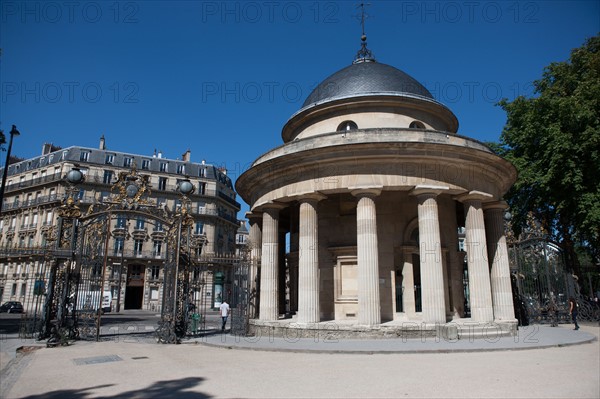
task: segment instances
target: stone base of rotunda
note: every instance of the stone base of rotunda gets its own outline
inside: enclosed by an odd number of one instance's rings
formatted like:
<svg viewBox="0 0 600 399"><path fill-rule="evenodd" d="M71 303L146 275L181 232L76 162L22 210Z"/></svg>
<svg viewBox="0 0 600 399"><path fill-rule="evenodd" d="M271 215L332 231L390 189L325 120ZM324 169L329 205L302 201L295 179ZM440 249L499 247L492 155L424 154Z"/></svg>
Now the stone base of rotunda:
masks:
<svg viewBox="0 0 600 399"><path fill-rule="evenodd" d="M474 339L479 338L493 341L502 337L517 335L517 325L516 320L512 321L485 323L477 322L470 319L457 319L444 324L431 324L415 321L389 321L376 326L369 326L359 325L356 321L348 320L337 321L333 320L314 323L299 323L290 318L273 321L250 320L249 327L249 335L257 338L280 337L293 340L303 338L309 338L317 340L354 339L384 339L388 338L419 339L434 338L452 341L463 339Z"/></svg>

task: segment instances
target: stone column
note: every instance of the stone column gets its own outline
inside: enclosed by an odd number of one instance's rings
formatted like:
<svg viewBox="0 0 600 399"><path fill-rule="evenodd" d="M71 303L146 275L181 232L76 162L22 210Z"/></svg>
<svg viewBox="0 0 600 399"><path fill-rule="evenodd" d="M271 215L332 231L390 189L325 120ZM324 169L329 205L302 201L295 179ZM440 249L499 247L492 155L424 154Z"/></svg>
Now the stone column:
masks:
<svg viewBox="0 0 600 399"><path fill-rule="evenodd" d="M439 224L438 206L436 196L449 188L433 186L418 186L410 193L416 196L418 201L419 245L421 268L421 289L423 322L428 323L446 323L444 281L442 259L441 238Z"/></svg>
<svg viewBox="0 0 600 399"><path fill-rule="evenodd" d="M249 300L250 306L250 317L253 318L257 317L258 313L259 269L261 256L262 240L262 214L259 212L248 212L245 217L249 220L250 226L249 239L251 247L250 258L251 263L249 273L249 292L250 296Z"/></svg>
<svg viewBox="0 0 600 399"><path fill-rule="evenodd" d="M485 246L486 246L486 236L482 205L482 200L492 198L489 194L477 192L472 192L463 196L459 200L464 204L466 212L465 229L465 241L467 256L469 280L469 285L471 317L474 321L483 322L493 322L493 312L489 268Z"/></svg>
<svg viewBox="0 0 600 399"><path fill-rule="evenodd" d="M462 251L457 252L457 263L452 266L451 277L453 313L453 319L463 318L465 313L464 310L465 299L463 282L464 274L464 261L466 253Z"/></svg>
<svg viewBox="0 0 600 399"><path fill-rule="evenodd" d="M316 193L315 194L303 196L300 200L299 219L299 259L298 282L298 323L316 323L320 321L319 297L319 268L318 235L318 220L317 207L318 201L326 197Z"/></svg>
<svg viewBox="0 0 600 399"><path fill-rule="evenodd" d="M488 257L491 267L491 288L494 318L496 321L515 321L511 283L511 279L507 245L504 233L504 223L503 218L504 212L507 208L507 203L503 202L498 202L488 203L484 205L484 215L486 230Z"/></svg>
<svg viewBox="0 0 600 399"><path fill-rule="evenodd" d="M269 204L264 206L263 213L262 255L261 258L260 291L259 320L272 321L278 320L278 269L279 247L279 213L281 206L277 204Z"/></svg>
<svg viewBox="0 0 600 399"><path fill-rule="evenodd" d="M286 257L286 232L280 222L279 230L278 255L278 313L287 315L289 310L287 301L288 297L288 285L289 269L287 268Z"/></svg>
<svg viewBox="0 0 600 399"><path fill-rule="evenodd" d="M402 286L403 288L402 298L403 302L403 312L409 316L414 316L416 312L415 296L413 262L413 254L416 248L410 247L403 247L403 270L402 268L403 282Z"/></svg>
<svg viewBox="0 0 600 399"><path fill-rule="evenodd" d="M290 292L290 310L291 314L296 314L298 310L298 282L299 266L298 262L299 250L299 204L294 204L290 209L290 251L287 257L290 276L289 286Z"/></svg>
<svg viewBox="0 0 600 399"><path fill-rule="evenodd" d="M359 198L357 208L357 247L358 269L358 324L372 326L381 324L381 310L379 288L379 273L378 246L375 197L380 194L381 189L358 189L351 192L355 197Z"/></svg>

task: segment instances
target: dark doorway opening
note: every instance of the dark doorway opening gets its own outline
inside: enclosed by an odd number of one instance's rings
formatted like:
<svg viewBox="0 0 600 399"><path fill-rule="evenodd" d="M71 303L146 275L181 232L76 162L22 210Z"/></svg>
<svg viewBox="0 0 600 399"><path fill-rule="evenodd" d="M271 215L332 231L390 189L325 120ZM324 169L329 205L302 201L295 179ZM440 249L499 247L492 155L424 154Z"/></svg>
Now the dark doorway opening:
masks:
<svg viewBox="0 0 600 399"><path fill-rule="evenodd" d="M135 286L127 286L125 294L125 300L124 309L141 309L143 301L143 287Z"/></svg>

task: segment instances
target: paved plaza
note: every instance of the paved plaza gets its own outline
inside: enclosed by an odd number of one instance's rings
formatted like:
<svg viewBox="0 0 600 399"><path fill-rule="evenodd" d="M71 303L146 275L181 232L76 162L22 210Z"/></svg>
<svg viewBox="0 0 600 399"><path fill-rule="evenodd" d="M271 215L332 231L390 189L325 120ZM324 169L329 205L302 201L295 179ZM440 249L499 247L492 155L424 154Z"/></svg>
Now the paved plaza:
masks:
<svg viewBox="0 0 600 399"><path fill-rule="evenodd" d="M313 398L328 397L361 398L405 398L418 397L435 398L600 398L600 365L599 326L589 324L574 332L569 324L553 328L546 326L533 326L520 329L518 337L447 341L434 338L326 341L315 339L274 338L267 335L251 338L239 338L225 333L185 341L180 345L156 345L151 334L114 336L103 342L77 342L67 347L30 349L40 343L6 336L0 341L4 367L1 374L1 398L209 398L225 397L274 398ZM18 355L12 359L11 351L23 346Z"/></svg>

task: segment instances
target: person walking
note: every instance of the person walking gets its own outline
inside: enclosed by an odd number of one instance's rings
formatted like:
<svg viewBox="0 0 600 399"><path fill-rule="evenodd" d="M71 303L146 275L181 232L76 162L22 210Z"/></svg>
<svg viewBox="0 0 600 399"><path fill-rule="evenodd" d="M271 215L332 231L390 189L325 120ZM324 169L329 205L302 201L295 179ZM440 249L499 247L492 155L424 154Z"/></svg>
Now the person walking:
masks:
<svg viewBox="0 0 600 399"><path fill-rule="evenodd" d="M230 310L230 306L225 299L220 306L220 311L222 319L222 326L221 331L224 332Z"/></svg>
<svg viewBox="0 0 600 399"><path fill-rule="evenodd" d="M578 305L576 301L573 297L569 297L569 313L571 314L572 320L575 326L574 330L578 330L579 326L577 322L578 309Z"/></svg>

